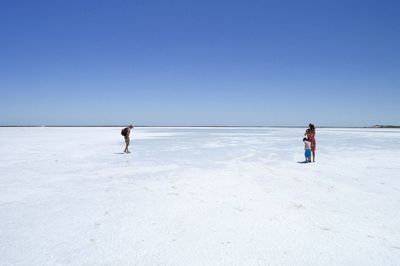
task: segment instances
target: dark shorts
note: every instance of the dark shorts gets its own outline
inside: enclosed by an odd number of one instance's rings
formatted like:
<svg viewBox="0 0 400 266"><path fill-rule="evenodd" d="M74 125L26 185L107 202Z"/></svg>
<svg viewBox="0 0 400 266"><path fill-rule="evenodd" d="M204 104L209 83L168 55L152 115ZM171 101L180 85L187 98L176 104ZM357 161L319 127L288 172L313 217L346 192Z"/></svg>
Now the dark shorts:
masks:
<svg viewBox="0 0 400 266"><path fill-rule="evenodd" d="M129 137L125 137L125 143L129 145L130 143L130 138Z"/></svg>
<svg viewBox="0 0 400 266"><path fill-rule="evenodd" d="M305 152L305 157L307 158L311 157L311 150L310 149L306 149Z"/></svg>

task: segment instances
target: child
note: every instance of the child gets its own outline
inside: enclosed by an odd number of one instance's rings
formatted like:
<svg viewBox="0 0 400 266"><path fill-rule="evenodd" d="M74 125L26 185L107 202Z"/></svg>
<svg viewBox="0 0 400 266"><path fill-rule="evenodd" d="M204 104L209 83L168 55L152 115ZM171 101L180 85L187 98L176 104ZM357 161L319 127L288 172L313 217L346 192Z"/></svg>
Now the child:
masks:
<svg viewBox="0 0 400 266"><path fill-rule="evenodd" d="M303 138L303 141L305 145L305 162L311 162L311 141L307 138Z"/></svg>

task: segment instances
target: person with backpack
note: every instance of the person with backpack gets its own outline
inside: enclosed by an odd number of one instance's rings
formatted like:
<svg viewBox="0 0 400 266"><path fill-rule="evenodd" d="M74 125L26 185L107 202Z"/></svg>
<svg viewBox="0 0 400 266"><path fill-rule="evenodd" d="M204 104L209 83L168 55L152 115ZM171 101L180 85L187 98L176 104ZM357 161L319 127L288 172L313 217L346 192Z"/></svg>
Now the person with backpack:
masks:
<svg viewBox="0 0 400 266"><path fill-rule="evenodd" d="M130 144L130 134L131 130L135 127L133 125L129 125L129 126L121 130L121 135L124 136L126 146L125 147L124 153L130 153L129 149L128 151L128 147Z"/></svg>

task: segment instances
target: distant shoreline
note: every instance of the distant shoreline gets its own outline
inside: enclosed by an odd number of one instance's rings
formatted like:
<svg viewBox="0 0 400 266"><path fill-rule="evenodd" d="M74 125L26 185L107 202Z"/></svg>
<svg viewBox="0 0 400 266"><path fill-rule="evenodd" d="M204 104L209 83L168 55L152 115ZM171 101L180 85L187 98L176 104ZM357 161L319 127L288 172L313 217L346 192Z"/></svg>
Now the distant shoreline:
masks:
<svg viewBox="0 0 400 266"><path fill-rule="evenodd" d="M174 125L163 126L157 125L137 125L134 127L149 127L182 128L188 128L186 127L193 128L304 128L307 126L243 126L237 125L221 126L209 125L211 126L203 125L199 126L199 125L178 126ZM64 127L78 128L89 127L97 128L102 127L126 127L126 125L0 125L0 128L19 127ZM396 128L400 128L400 126L388 125L375 125L373 126L320 126L317 128L368 128L375 129L373 128L380 129L387 128L391 129Z"/></svg>
<svg viewBox="0 0 400 266"><path fill-rule="evenodd" d="M369 127L370 128L400 128L400 126L390 125L376 125Z"/></svg>

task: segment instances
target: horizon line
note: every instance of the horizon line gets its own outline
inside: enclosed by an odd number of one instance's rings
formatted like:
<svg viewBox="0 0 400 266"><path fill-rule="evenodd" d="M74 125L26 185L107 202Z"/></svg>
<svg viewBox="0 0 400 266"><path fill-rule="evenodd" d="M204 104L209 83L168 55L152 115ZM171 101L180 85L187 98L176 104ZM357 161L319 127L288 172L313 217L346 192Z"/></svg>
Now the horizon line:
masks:
<svg viewBox="0 0 400 266"><path fill-rule="evenodd" d="M226 128L238 127L247 128L255 128L253 127L262 128L305 128L308 126L301 126L279 125L246 125L248 126L240 125L135 125L135 127L176 127L180 128L185 127L203 127ZM65 125L0 125L0 127L125 127L128 125L117 125L119 124L113 125L70 125ZM400 128L400 126L392 125L374 125L370 126L318 126L318 128Z"/></svg>

